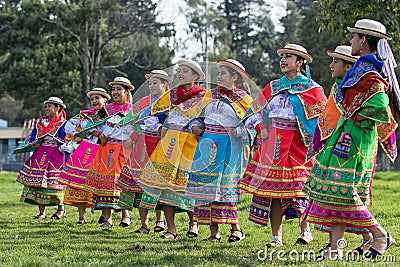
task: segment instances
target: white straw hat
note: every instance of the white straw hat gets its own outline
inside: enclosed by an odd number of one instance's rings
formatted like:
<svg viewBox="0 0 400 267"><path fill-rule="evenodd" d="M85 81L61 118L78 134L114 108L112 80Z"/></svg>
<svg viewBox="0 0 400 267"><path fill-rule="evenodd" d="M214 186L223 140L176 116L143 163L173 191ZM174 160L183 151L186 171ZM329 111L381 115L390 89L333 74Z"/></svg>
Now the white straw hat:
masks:
<svg viewBox="0 0 400 267"><path fill-rule="evenodd" d="M377 21L369 19L361 19L356 22L356 23L354 27L347 27L347 29L351 32L359 33L377 37L382 38L389 40L393 38L386 34L386 27L381 23Z"/></svg>
<svg viewBox="0 0 400 267"><path fill-rule="evenodd" d="M220 66L225 66L233 69L238 72L239 72L242 77L243 81L246 81L249 77L249 76L244 67L241 63L233 59L228 59L226 60L221 60L217 61L217 65Z"/></svg>
<svg viewBox="0 0 400 267"><path fill-rule="evenodd" d="M332 50L327 50L327 54L332 57L338 58L344 60L355 63L358 60L359 56L352 56L351 53L352 49L351 46L345 45L339 45L341 46L337 46L334 51Z"/></svg>
<svg viewBox="0 0 400 267"><path fill-rule="evenodd" d="M192 60L179 60L178 62L178 66L185 65L183 66L187 66L193 70L198 74L200 75L199 80L203 80L205 79L205 75L202 69L198 63Z"/></svg>
<svg viewBox="0 0 400 267"><path fill-rule="evenodd" d="M62 106L65 110L66 106L63 101L63 100L58 97L50 97L48 100L44 101L44 104L49 103L57 104L61 106Z"/></svg>
<svg viewBox="0 0 400 267"><path fill-rule="evenodd" d="M312 62L313 61L313 57L309 54L305 48L299 45L295 44L288 44L284 46L286 47L280 48L278 48L277 51L278 55L280 56L285 53L297 55L305 59L308 64Z"/></svg>
<svg viewBox="0 0 400 267"><path fill-rule="evenodd" d="M172 78L168 76L168 73L162 70L153 70L145 74L145 77L147 80L151 78L158 78L166 80L168 83L168 84L172 82L173 80Z"/></svg>
<svg viewBox="0 0 400 267"><path fill-rule="evenodd" d="M90 98L93 95L100 95L107 99L108 100L112 99L111 98L111 97L107 92L105 89L101 88L93 88L91 91L87 92L87 96Z"/></svg>
<svg viewBox="0 0 400 267"><path fill-rule="evenodd" d="M109 85L112 86L112 85L117 84L128 86L130 89L131 92L135 87L134 86L130 81L130 80L124 77L116 77L114 80L109 82Z"/></svg>

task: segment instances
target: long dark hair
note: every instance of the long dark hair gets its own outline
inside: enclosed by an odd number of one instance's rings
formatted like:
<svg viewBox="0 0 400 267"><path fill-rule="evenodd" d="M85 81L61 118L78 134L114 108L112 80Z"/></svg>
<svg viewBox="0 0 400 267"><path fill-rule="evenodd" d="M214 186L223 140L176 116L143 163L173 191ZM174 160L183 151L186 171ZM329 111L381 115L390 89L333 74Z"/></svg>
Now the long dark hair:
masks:
<svg viewBox="0 0 400 267"><path fill-rule="evenodd" d="M243 81L243 76L237 71L232 68L228 67L227 68L228 72L233 76L233 75L237 75L238 77L237 81L235 83L235 87L236 87L245 91L249 94L250 94L250 89L247 83Z"/></svg>

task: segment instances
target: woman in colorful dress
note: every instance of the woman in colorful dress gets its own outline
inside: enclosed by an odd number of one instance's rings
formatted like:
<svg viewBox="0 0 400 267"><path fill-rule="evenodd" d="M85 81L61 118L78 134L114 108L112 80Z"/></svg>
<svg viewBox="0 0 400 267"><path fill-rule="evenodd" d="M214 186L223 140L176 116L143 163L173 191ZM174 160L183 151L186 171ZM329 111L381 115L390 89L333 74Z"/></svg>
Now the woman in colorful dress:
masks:
<svg viewBox="0 0 400 267"><path fill-rule="evenodd" d="M354 34L351 41L352 55L360 57L349 72L345 76L338 89L335 99L342 110L342 114L335 129L324 148L320 153L304 188L311 201L304 217L307 221L332 228L331 250L326 251L324 256L332 259L343 257L343 248L341 244L346 228L368 229L373 236L370 247L363 255L368 258L383 254L395 241L388 232L383 229L367 208L370 203L370 186L379 140L390 157L394 160L397 154L394 132L397 127L389 106L398 103L399 96L390 100L387 93L398 92L399 88L393 69L394 59L387 41L391 39L386 33L386 28L379 22L368 19L363 19L356 22L355 27L347 27ZM395 108L394 113L398 116L399 110ZM389 79L385 79L387 74Z"/></svg>
<svg viewBox="0 0 400 267"><path fill-rule="evenodd" d="M45 210L46 206L58 206L57 211L52 215L51 219L58 220L65 215L65 210L63 204L64 193L62 185L58 182L65 160L65 154L58 149L65 141L65 131L66 115L65 110L66 106L60 98L56 97L51 97L44 102L46 115L40 118L37 122L30 136L21 147L17 148L13 153L20 153L34 151L32 156L27 160L21 169L16 181L24 185L23 191L20 200L29 204L38 205L39 210L39 214L33 218L38 220L42 220L46 218L46 214Z"/></svg>
<svg viewBox="0 0 400 267"><path fill-rule="evenodd" d="M191 119L196 118L201 111L201 103L206 92L205 88L201 87L197 84L199 80L203 80L205 76L199 64L190 60L181 60L178 62L179 68L178 78L179 82L179 86L170 90L162 96L152 107L153 120L146 122L152 129L158 129L161 133L161 139L152 154L149 161L146 165L141 176L140 183L144 185L144 193L141 200L140 207L147 209L151 209L162 208L165 214L168 230L160 237L176 239L178 235L176 231L175 220L175 212L188 212L189 218L189 230L186 235L190 238L197 237L198 233L197 224L194 223L193 214L194 200L184 196L187 182L194 154L198 141L196 135L189 132L188 125Z"/></svg>
<svg viewBox="0 0 400 267"><path fill-rule="evenodd" d="M277 49L278 54L281 58L280 67L284 77L269 83L258 97L253 102L250 110L253 115L246 119L245 123L247 128L254 128L257 132L257 137L261 142L246 170L240 186L243 190L253 195L252 204L250 208L250 221L266 226L270 220L273 237L271 242L266 246L283 246L282 237L282 218L284 214L287 219L300 218L307 205L308 201L302 190L314 161L305 162L308 148L311 144L318 117L324 108L326 101L323 88L308 77L308 64L314 60L304 47L296 44L289 44L282 48ZM301 222L300 227L300 235L296 242L307 245L312 239L312 235L307 222Z"/></svg>
<svg viewBox="0 0 400 267"><path fill-rule="evenodd" d="M85 181L91 164L99 146L97 143L98 139L96 136L89 135L86 141L79 137L75 137L75 134L84 128L88 120L92 120L95 114L106 105L107 101L112 99L105 89L101 88L94 88L86 94L91 102L92 109L87 110L83 110L76 116L67 121L65 129L69 143L61 146L60 149L72 153L63 168L59 181L59 183L67 186L64 199L64 204L78 207L79 218L77 222L79 224L85 224L85 211L92 206L92 194L84 189ZM78 145L75 151L73 147Z"/></svg>
<svg viewBox="0 0 400 267"><path fill-rule="evenodd" d="M210 236L207 241L222 241L218 229L220 224L231 224L232 230L227 242L236 242L242 240L245 236L239 225L238 214L236 205L240 200L239 184L245 162L243 152L247 146L249 152L249 139L245 133L237 134L237 126L243 118L253 99L243 88L243 82L248 79L248 75L242 64L235 60L230 59L217 61L218 73L217 79L218 87L211 90L212 96L199 118L192 121L189 127L193 133L200 137L196 150L191 171L186 189L186 196L195 200L195 219L198 224L209 225L210 229Z"/></svg>
<svg viewBox="0 0 400 267"><path fill-rule="evenodd" d="M122 169L126 165L126 160L122 144L123 140L129 139L129 135L132 131L129 127L125 127L124 132L119 124L132 107L131 103L132 99L131 91L135 88L128 79L123 77L117 77L108 84L112 87L111 94L114 102L105 106L104 108L97 112L96 117L93 123L88 122L85 128L81 131L80 135L89 132L94 136L98 137L101 143L92 163L85 184L85 188L93 194L93 205L94 209L102 210L104 220L100 227L112 227L112 210L121 210L121 208L118 204L120 194L120 190L116 183ZM127 210L122 209L122 220L119 226L126 227L130 225L131 219ZM105 118L101 118L104 113L106 114Z"/></svg>
<svg viewBox="0 0 400 267"><path fill-rule="evenodd" d="M150 233L148 210L138 206L140 202L143 192L142 186L138 181L145 165L160 139L160 136L157 128L151 127L152 123L150 115L152 106L168 89L169 84L173 81L164 70L153 70L145 75L149 87L150 95L143 98L133 105L131 112L126 118L130 119L123 122L124 124L131 123L136 123L139 119L140 128L130 134L130 140L124 142L124 147L126 148L129 158L126 165L122 170L121 174L118 180L118 184L121 189L121 195L119 201L119 205L123 208L130 210L134 207L138 208L141 222L141 227L134 232L148 234ZM160 232L164 231L164 222L161 210L156 210L156 224L154 228L154 232Z"/></svg>

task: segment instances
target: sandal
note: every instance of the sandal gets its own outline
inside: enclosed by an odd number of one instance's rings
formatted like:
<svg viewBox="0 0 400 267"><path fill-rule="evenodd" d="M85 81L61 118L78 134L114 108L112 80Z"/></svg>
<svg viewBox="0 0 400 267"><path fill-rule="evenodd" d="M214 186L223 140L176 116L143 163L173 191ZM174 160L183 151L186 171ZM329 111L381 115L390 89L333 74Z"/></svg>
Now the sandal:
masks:
<svg viewBox="0 0 400 267"><path fill-rule="evenodd" d="M59 220L63 217L66 217L66 211L65 209L63 210L57 210L51 217L51 219L55 220ZM59 217L58 212L62 212L60 216Z"/></svg>
<svg viewBox="0 0 400 267"><path fill-rule="evenodd" d="M372 237L371 239L367 240L363 240L362 244L358 247L352 250L351 253L356 254L362 255L371 248L372 243L373 239Z"/></svg>
<svg viewBox="0 0 400 267"><path fill-rule="evenodd" d="M119 226L126 228L126 227L130 226L130 225L132 221L131 217L129 216L123 216L121 222L120 222ZM124 222L122 221L124 218L128 218L128 222Z"/></svg>
<svg viewBox="0 0 400 267"><path fill-rule="evenodd" d="M78 220L77 223L79 225L84 225L86 223L84 219L82 220Z"/></svg>
<svg viewBox="0 0 400 267"><path fill-rule="evenodd" d="M302 230L299 237L296 241L295 244L297 244L308 245L313 239L312 234L310 230ZM309 238L306 237L309 236Z"/></svg>
<svg viewBox="0 0 400 267"><path fill-rule="evenodd" d="M150 233L150 229L142 226L143 227L141 227L138 229L133 232L135 233L144 234L148 234Z"/></svg>
<svg viewBox="0 0 400 267"><path fill-rule="evenodd" d="M39 215L32 217L36 220L42 220L46 219L46 215L44 214L37 214Z"/></svg>
<svg viewBox="0 0 400 267"><path fill-rule="evenodd" d="M217 237L216 235L213 235L208 238L202 240L204 241L213 242L221 242L221 237Z"/></svg>
<svg viewBox="0 0 400 267"><path fill-rule="evenodd" d="M166 232L166 233L160 236L162 239L176 239L178 238L178 234L175 234L169 231ZM167 234L170 234L172 237L167 236Z"/></svg>
<svg viewBox="0 0 400 267"><path fill-rule="evenodd" d="M157 224L163 224L164 226L164 221L162 220L157 220L156 223L156 225L154 228L154 232L156 233L164 231L165 228L161 226L158 226Z"/></svg>
<svg viewBox="0 0 400 267"><path fill-rule="evenodd" d="M109 228L113 227L113 224L107 220L103 222L104 223L100 225L100 227L105 228Z"/></svg>
<svg viewBox="0 0 400 267"><path fill-rule="evenodd" d="M232 228L231 233L231 234L228 238L228 242L238 242L244 239L245 238L245 234L241 231L243 230L233 230ZM241 234L240 238L239 236L237 236L233 235L233 232L240 232Z"/></svg>
<svg viewBox="0 0 400 267"><path fill-rule="evenodd" d="M284 245L282 241L278 239L274 240L273 240L267 244L266 245L267 248L274 247L282 247Z"/></svg>
<svg viewBox="0 0 400 267"><path fill-rule="evenodd" d="M187 233L187 237L190 238L194 238L198 237L198 233L190 231L190 227L192 226L196 226L196 227L198 231L198 224L196 223L189 223L189 229Z"/></svg>
<svg viewBox="0 0 400 267"><path fill-rule="evenodd" d="M386 250L396 243L395 239L391 236L389 232L387 232L386 237L377 238L373 238L372 244L370 248L365 252L364 257L367 258L375 258L381 255L386 252ZM374 248L375 242L375 241L379 241L377 240L386 240L386 248L381 252Z"/></svg>
<svg viewBox="0 0 400 267"><path fill-rule="evenodd" d="M103 224L105 221L105 219L103 215L101 215L98 221L99 224Z"/></svg>

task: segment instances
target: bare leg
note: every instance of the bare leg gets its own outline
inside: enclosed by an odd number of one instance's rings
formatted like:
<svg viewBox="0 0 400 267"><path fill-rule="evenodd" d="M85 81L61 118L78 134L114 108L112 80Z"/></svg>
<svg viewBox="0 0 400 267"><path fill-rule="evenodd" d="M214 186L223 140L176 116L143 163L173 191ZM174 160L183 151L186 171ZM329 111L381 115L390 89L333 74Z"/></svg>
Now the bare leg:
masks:
<svg viewBox="0 0 400 267"><path fill-rule="evenodd" d="M45 215L45 205L40 204L38 205L39 211L39 215Z"/></svg>
<svg viewBox="0 0 400 267"><path fill-rule="evenodd" d="M131 218L129 214L128 210L123 209L121 212L122 214L121 222L128 224L132 223L131 222Z"/></svg>
<svg viewBox="0 0 400 267"><path fill-rule="evenodd" d="M270 214L270 218L271 228L273 236L282 236L282 217L283 215L282 210L279 199L272 199Z"/></svg>
<svg viewBox="0 0 400 267"><path fill-rule="evenodd" d="M142 228L149 229L148 224L149 221L148 210L140 207L137 209L139 210L139 214L141 222Z"/></svg>
<svg viewBox="0 0 400 267"><path fill-rule="evenodd" d="M59 218L61 218L64 214L65 216L65 210L63 205L58 205L57 211L56 213Z"/></svg>
<svg viewBox="0 0 400 267"><path fill-rule="evenodd" d="M187 236L190 238L197 237L198 235L198 227L197 222L194 221L194 213L192 212L187 212L189 219L189 229L187 233Z"/></svg>
<svg viewBox="0 0 400 267"><path fill-rule="evenodd" d="M171 234L169 233L175 234L176 234L175 215L175 208L170 206L164 205L163 204L163 209L164 211L167 224L168 232L171 232L165 234L166 239L167 238L174 238Z"/></svg>
<svg viewBox="0 0 400 267"><path fill-rule="evenodd" d="M221 239L219 232L218 225L219 224L211 223L210 228L210 237L206 240L211 241L220 241Z"/></svg>
<svg viewBox="0 0 400 267"><path fill-rule="evenodd" d="M85 202L80 202L76 205L78 206L78 211L79 217L78 222L83 223L85 222L85 218L86 204Z"/></svg>
<svg viewBox="0 0 400 267"><path fill-rule="evenodd" d="M112 214L112 210L109 208L104 208L102 211L102 213L104 217L104 221L102 225L100 226L104 227L108 227L112 226L112 220L111 216Z"/></svg>
<svg viewBox="0 0 400 267"><path fill-rule="evenodd" d="M332 227L332 234L331 247L332 251L331 255L327 255L331 258L329 259L337 259L337 257L343 257L344 239L345 227L347 226L344 224L333 224Z"/></svg>

